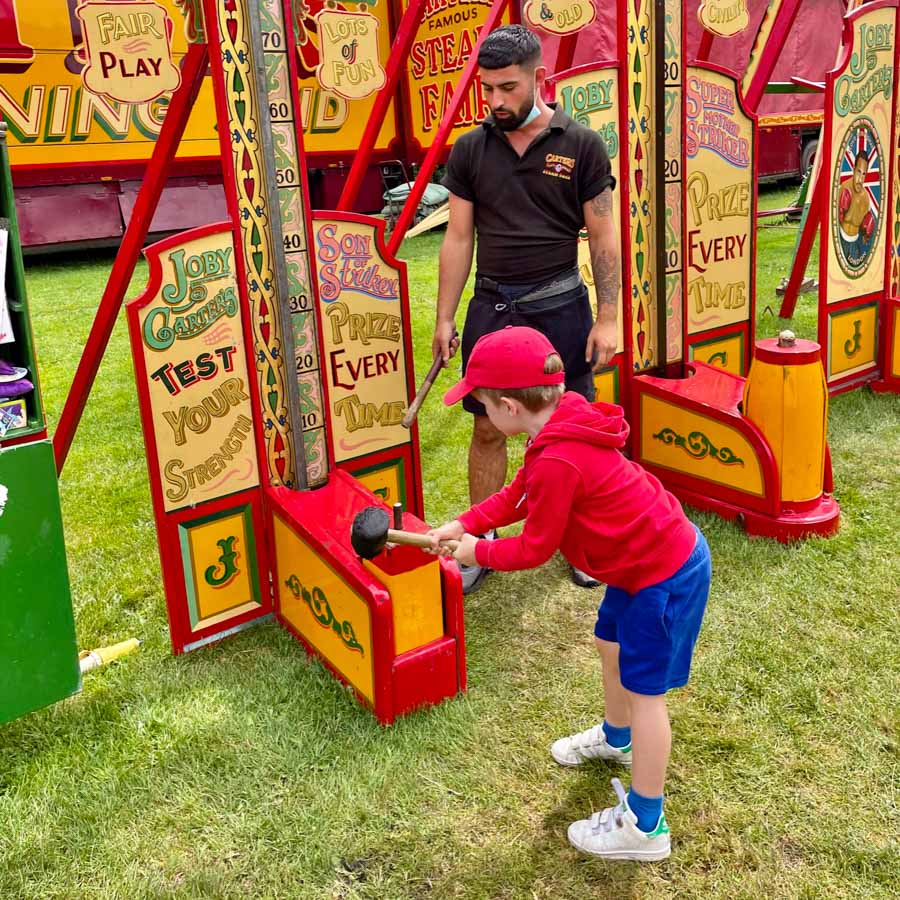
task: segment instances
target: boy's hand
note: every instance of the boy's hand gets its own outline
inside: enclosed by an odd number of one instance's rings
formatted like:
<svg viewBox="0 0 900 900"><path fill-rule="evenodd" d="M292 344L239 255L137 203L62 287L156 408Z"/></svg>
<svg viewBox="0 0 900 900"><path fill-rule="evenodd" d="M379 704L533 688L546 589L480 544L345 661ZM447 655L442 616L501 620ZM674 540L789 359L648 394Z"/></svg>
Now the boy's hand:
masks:
<svg viewBox="0 0 900 900"><path fill-rule="evenodd" d="M469 534L463 534L459 541L459 545L453 556L459 563L465 566L475 566L477 563L475 552L476 545L479 538Z"/></svg>
<svg viewBox="0 0 900 900"><path fill-rule="evenodd" d="M445 547L440 546L440 541L449 540L459 540L464 534L464 528L458 520L454 520L436 528L428 531L427 535L432 538L432 550L427 552L435 553L447 556L452 555L452 551Z"/></svg>

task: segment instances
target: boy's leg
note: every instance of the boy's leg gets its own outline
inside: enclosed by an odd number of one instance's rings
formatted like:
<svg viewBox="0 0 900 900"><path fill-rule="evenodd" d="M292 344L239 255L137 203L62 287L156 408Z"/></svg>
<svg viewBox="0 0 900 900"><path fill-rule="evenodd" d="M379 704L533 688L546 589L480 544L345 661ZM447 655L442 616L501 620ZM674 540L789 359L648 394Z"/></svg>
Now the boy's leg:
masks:
<svg viewBox="0 0 900 900"><path fill-rule="evenodd" d="M619 668L619 643L613 642L595 637L595 643L601 657L605 706L605 719L611 725L618 728L631 726L630 698L632 696L621 684Z"/></svg>
<svg viewBox="0 0 900 900"><path fill-rule="evenodd" d="M601 659L606 714L603 722L586 730L558 740L551 746L551 754L558 764L566 766L576 766L593 759L604 759L617 762L627 766L631 764L632 735L630 728L630 695L621 684L618 662L619 646L616 642L594 637Z"/></svg>
<svg viewBox="0 0 900 900"><path fill-rule="evenodd" d="M663 793L666 771L671 748L671 730L667 709L665 695L643 695L626 691L630 705L633 755L631 787L644 797L661 797Z"/></svg>

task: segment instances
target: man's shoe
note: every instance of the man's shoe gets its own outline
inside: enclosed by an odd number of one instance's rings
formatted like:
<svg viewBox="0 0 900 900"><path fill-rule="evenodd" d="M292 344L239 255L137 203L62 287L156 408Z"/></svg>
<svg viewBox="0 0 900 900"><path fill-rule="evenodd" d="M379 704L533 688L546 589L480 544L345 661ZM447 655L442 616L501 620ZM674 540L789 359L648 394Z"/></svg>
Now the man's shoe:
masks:
<svg viewBox="0 0 900 900"><path fill-rule="evenodd" d="M462 580L463 594L468 595L476 592L485 579L493 570L487 567L477 565L469 566L458 564ZM492 530L489 534L479 536L483 539L490 540L496 539L497 535L496 530Z"/></svg>
<svg viewBox="0 0 900 900"><path fill-rule="evenodd" d="M614 761L626 766L631 766L632 758L631 742L622 748L615 748L607 742L604 727L600 724L584 731L558 740L550 747L551 754L558 764L565 766L577 766L591 759L604 759Z"/></svg>
<svg viewBox="0 0 900 900"><path fill-rule="evenodd" d="M613 860L657 861L667 858L671 852L670 833L663 813L654 829L649 834L637 828L637 818L628 806L626 794L620 781L614 778L612 784L620 803L616 806L597 813L588 819L576 821L568 827L568 840L578 851L593 856Z"/></svg>
<svg viewBox="0 0 900 900"><path fill-rule="evenodd" d="M574 566L570 565L572 582L577 586L585 588L595 588L600 586L600 582L585 572L579 569Z"/></svg>

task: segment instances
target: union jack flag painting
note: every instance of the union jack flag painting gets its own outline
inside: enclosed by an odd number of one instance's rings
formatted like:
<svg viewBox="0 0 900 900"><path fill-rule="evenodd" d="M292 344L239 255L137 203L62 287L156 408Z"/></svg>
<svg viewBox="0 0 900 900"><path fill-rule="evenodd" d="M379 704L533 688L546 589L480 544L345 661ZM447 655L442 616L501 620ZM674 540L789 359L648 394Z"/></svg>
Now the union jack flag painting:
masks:
<svg viewBox="0 0 900 900"><path fill-rule="evenodd" d="M874 123L866 117L859 117L848 127L841 144L834 170L831 223L834 247L840 267L844 274L853 279L861 278L876 257L880 258L878 250L881 231L881 208L885 186L884 182L883 151Z"/></svg>
<svg viewBox="0 0 900 900"><path fill-rule="evenodd" d="M871 212L877 217L880 211L882 190L881 154L872 129L866 124L859 124L856 129L855 134L848 135L841 160L839 178L841 182L852 176L856 159L860 154L865 153L867 160L867 172L864 182L864 186L869 196Z"/></svg>

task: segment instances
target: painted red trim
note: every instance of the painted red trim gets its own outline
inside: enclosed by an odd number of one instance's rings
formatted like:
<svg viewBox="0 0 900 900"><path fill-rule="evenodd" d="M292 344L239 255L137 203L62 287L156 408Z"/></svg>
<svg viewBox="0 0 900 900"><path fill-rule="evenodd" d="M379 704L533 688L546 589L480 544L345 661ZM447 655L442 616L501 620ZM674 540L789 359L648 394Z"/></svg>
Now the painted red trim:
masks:
<svg viewBox="0 0 900 900"><path fill-rule="evenodd" d="M890 126L890 150L888 151L889 165L887 169L888 182L887 187L887 201L886 210L894 210L894 176L899 163L897 143L898 139L897 128L897 91L893 90L892 95ZM884 272L884 298L885 302L882 306L882 313L886 312L887 300L890 296L891 284L891 267L893 250L898 244L891 228L886 225L885 255ZM894 20L894 51L893 72L895 78L900 68L900 41L896 41L897 29L900 25L900 6ZM886 375L889 371L889 361L886 355L882 372ZM889 348L889 342L884 340L882 349ZM882 328L881 334L886 335L886 331ZM887 323L882 321L882 327Z"/></svg>
<svg viewBox="0 0 900 900"><path fill-rule="evenodd" d="M872 390L880 393L885 392L891 392L900 393L900 377L892 373L894 343L900 340L900 335L896 328L897 321L895 317L896 311L900 310L900 300L886 296L881 306L882 320L880 333L882 337L881 344L882 356L880 369L882 377L871 384Z"/></svg>
<svg viewBox="0 0 900 900"><path fill-rule="evenodd" d="M82 163L34 164L20 164L12 167L14 186L19 187L56 186L83 183L100 183L105 184L123 181L142 179L147 174L151 158L135 160L107 160ZM221 176L218 157L197 156L188 158L174 159L169 171L169 177L190 176L217 178Z"/></svg>
<svg viewBox="0 0 900 900"><path fill-rule="evenodd" d="M396 93L401 76L405 74L410 49L420 25L427 0L412 0L402 17L391 46L386 72L386 83L379 91L362 136L358 150L337 205L338 210L349 211L356 201L364 177L370 163L371 153L386 116L387 111Z"/></svg>
<svg viewBox="0 0 900 900"><path fill-rule="evenodd" d="M793 346L779 346L779 338L767 338L755 342L755 358L759 361L782 366L803 365L821 362L821 349L819 344L813 341L797 339Z"/></svg>
<svg viewBox="0 0 900 900"><path fill-rule="evenodd" d="M513 0L493 0L491 8L443 116L432 143L426 155L414 184L397 220L389 241L388 250L395 255L411 224L426 187L443 151L446 147L449 135L453 128L459 108L470 88L477 72L477 58L485 38L497 25L507 5L514 6Z"/></svg>
<svg viewBox="0 0 900 900"><path fill-rule="evenodd" d="M554 88L559 81L582 74L589 74L598 71L608 69L618 69L619 65L616 60L604 59L569 68L563 71L559 71L547 76L546 83Z"/></svg>
<svg viewBox="0 0 900 900"><path fill-rule="evenodd" d="M711 53L712 46L716 38L716 34L703 29L696 57L695 62L707 62Z"/></svg>
<svg viewBox="0 0 900 900"><path fill-rule="evenodd" d="M784 4L779 8L765 44L761 52L758 66L747 88L745 97L748 108L757 110L773 71L781 55L782 50L800 7L802 0L785 0ZM896 2L896 0L883 0L883 2Z"/></svg>
<svg viewBox="0 0 900 900"><path fill-rule="evenodd" d="M571 69L578 41L578 32L562 36L559 41L554 68L555 72L562 72Z"/></svg>
<svg viewBox="0 0 900 900"><path fill-rule="evenodd" d="M799 295L799 289L805 274L812 248L821 224L822 185L826 183L821 176L824 166L823 162L813 188L809 207L795 255L791 265L791 269L779 313L779 318L793 318ZM823 133L822 142L823 154L825 149L826 138Z"/></svg>
<svg viewBox="0 0 900 900"><path fill-rule="evenodd" d="M875 291L869 293L828 304L824 307L827 313L832 313L842 311L857 306L868 305L881 300L883 296L881 291Z"/></svg>
<svg viewBox="0 0 900 900"><path fill-rule="evenodd" d="M686 236L689 228L688 221L688 209L686 183L687 179L687 143L685 136L687 121L687 72L688 68L686 48L688 31L687 4L681 3L681 44L678 50L681 69L681 106L680 110L682 133L680 162L681 166L681 271L682 275L681 294L681 361L675 363L679 374L683 374L689 353L687 340L688 298L687 288L688 282L688 256L685 250Z"/></svg>
<svg viewBox="0 0 900 900"><path fill-rule="evenodd" d="M455 561L440 557L441 586L444 605L445 633L456 640L457 680L459 692L465 692L467 685L467 677L465 643L464 607L460 570Z"/></svg>
<svg viewBox="0 0 900 900"><path fill-rule="evenodd" d="M618 85L620 156L620 245L623 251L622 282L623 347L624 361L620 386L620 405L626 410L630 409L633 392L632 384L635 370L633 323L631 230L630 166L631 151L629 139L628 90L629 81L627 62L628 58L627 29L628 13L627 0L617 0L617 21L623 24L617 29ZM632 449L637 437L633 428L631 435Z"/></svg>
<svg viewBox="0 0 900 900"><path fill-rule="evenodd" d="M8 438L4 438L0 444L0 449L5 450L17 445L45 440L48 436L46 428L36 432L31 432L27 434L23 434L16 437Z"/></svg>
<svg viewBox="0 0 900 900"><path fill-rule="evenodd" d="M743 321L719 326L700 332L691 335L685 345L687 347L693 347L704 344L717 338L724 338L739 334L745 336L745 344L749 337L749 330L747 321ZM692 361L685 359L685 364Z"/></svg>
<svg viewBox="0 0 900 900"><path fill-rule="evenodd" d="M172 98L143 183L137 197L134 209L115 260L69 392L66 399L53 440L57 471L61 472L113 329L118 312L133 273L172 163L205 74L207 61L206 45L191 44L184 61L181 85Z"/></svg>
<svg viewBox="0 0 900 900"><path fill-rule="evenodd" d="M740 521L749 536L772 538L784 544L812 536L830 537L838 532L840 521L840 509L834 498L827 494L823 495L812 510L803 512L785 511L777 516L770 516L715 497L708 496L687 488L673 487L672 492L685 504L698 509L713 512L725 519Z"/></svg>

